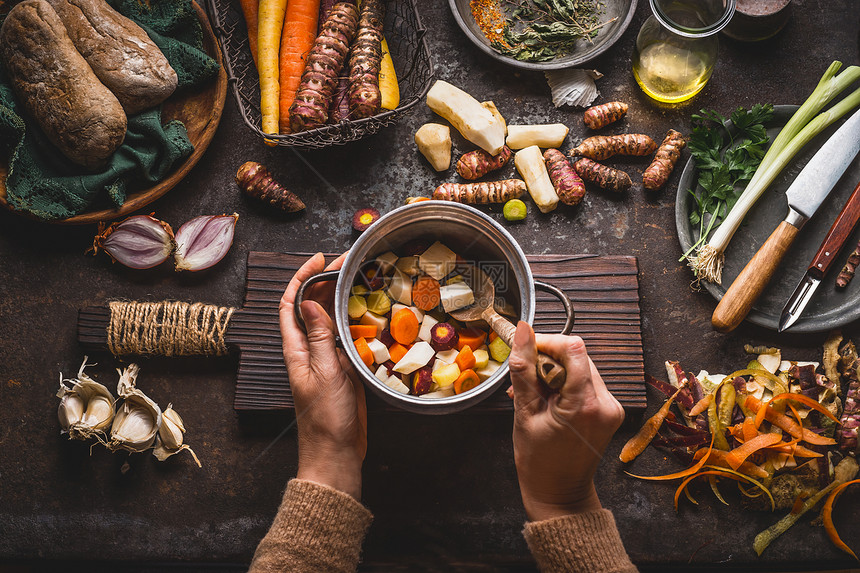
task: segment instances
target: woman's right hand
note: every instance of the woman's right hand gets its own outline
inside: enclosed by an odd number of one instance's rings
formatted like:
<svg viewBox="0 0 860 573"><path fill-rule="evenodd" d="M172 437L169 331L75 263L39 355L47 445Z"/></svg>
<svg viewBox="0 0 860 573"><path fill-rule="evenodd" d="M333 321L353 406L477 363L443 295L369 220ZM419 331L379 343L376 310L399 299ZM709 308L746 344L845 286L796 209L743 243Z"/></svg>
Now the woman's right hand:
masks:
<svg viewBox="0 0 860 573"><path fill-rule="evenodd" d="M509 361L515 410L513 434L514 457L525 511L532 522L570 514L596 510L602 508L592 481L603 453L612 436L624 420L624 411L618 401L610 394L589 357L582 339L576 336L550 335L536 335L528 324L521 321L518 325ZM558 393L552 392L536 378L538 347L565 366L567 373L566 381Z"/></svg>

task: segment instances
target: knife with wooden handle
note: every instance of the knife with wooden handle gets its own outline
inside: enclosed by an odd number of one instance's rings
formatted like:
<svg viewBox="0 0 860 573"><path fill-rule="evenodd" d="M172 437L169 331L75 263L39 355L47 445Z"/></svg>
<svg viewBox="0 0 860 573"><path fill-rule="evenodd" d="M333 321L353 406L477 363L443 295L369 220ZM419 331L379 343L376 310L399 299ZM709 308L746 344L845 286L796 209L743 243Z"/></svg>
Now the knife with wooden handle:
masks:
<svg viewBox="0 0 860 573"><path fill-rule="evenodd" d="M813 258L804 276L786 303L781 313L778 331L783 332L797 321L835 260L847 240L853 232L860 218L860 184L858 184L829 230L816 254Z"/></svg>
<svg viewBox="0 0 860 573"><path fill-rule="evenodd" d="M805 223L815 213L860 151L860 111L856 111L822 146L798 175L786 192L789 214L747 264L731 285L717 306L712 316L712 327L722 332L731 332L742 322L771 279L788 249Z"/></svg>

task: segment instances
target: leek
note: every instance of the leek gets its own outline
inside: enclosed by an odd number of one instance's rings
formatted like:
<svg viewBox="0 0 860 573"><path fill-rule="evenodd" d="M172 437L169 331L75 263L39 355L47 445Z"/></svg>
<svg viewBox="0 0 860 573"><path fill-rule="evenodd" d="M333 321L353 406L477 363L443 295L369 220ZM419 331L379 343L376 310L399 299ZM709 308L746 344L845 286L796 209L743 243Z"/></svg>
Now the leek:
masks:
<svg viewBox="0 0 860 573"><path fill-rule="evenodd" d="M842 74L836 75L843 64L835 60L829 67L810 96L792 116L773 142L749 183L728 215L707 243L699 248L696 255L690 262L697 278L720 284L725 250L746 215L767 188L790 161L809 141L837 120L860 104L860 88L825 112L818 114L835 97L860 78L860 66L850 66Z"/></svg>

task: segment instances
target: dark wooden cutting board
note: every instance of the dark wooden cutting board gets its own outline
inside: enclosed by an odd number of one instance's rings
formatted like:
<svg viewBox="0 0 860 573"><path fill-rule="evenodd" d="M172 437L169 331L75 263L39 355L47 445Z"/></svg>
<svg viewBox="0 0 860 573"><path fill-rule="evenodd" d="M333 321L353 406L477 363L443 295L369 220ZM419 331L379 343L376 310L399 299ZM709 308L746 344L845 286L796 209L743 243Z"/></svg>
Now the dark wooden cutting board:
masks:
<svg viewBox="0 0 860 573"><path fill-rule="evenodd" d="M627 410L643 410L646 406L646 397L638 288L638 262L633 256L562 255L528 255L534 278L548 282L562 289L573 303L577 315L573 333L582 337L609 390ZM246 291L243 308L233 315L226 337L227 342L240 350L234 408L238 411L251 411L289 409L294 406L282 353L278 322L278 304L286 286L295 272L308 258L310 254L251 252L248 257ZM537 332L559 332L566 318L561 303L549 295L538 293L534 327ZM493 411L512 409L512 402L505 394L506 383L495 394L476 406L476 410Z"/></svg>

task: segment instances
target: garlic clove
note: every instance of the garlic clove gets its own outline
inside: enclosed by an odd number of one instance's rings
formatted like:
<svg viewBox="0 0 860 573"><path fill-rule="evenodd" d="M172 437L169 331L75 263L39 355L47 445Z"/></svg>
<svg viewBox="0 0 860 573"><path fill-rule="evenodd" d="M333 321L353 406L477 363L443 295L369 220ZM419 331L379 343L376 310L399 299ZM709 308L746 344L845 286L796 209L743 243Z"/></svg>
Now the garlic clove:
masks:
<svg viewBox="0 0 860 573"><path fill-rule="evenodd" d="M113 401L101 395L90 397L80 422L83 426L88 427L94 430L100 430L104 429L111 423L114 413Z"/></svg>
<svg viewBox="0 0 860 573"><path fill-rule="evenodd" d="M103 433L111 424L114 414L114 399L107 388L90 378L84 371L87 365L87 356L84 360L75 379L65 380L61 377L60 386L57 396L61 398L60 404L58 408L58 417L64 432L68 432L70 439L86 440L96 434ZM69 381L72 385L70 389L63 383Z"/></svg>
<svg viewBox="0 0 860 573"><path fill-rule="evenodd" d="M227 253L232 245L238 214L229 215L203 216L197 217L185 223L176 233L176 241L175 262L176 270L200 271L210 267L219 262Z"/></svg>
<svg viewBox="0 0 860 573"><path fill-rule="evenodd" d="M172 405L169 405L167 409L162 412L162 423L158 431L159 438L164 447L170 450L175 450L179 448L183 445L183 436L185 429L181 419L176 411L172 409Z"/></svg>
<svg viewBox="0 0 860 573"><path fill-rule="evenodd" d="M94 238L93 249L96 253L101 247L113 260L131 268L140 269L151 268L165 261L173 251L175 246L173 231L170 225L151 216L143 215L136 215L128 218L121 222L112 224Z"/></svg>
<svg viewBox="0 0 860 573"><path fill-rule="evenodd" d="M58 417L64 432L68 432L71 426L80 422L84 412L84 401L79 395L69 390L61 384L61 400L58 409Z"/></svg>
<svg viewBox="0 0 860 573"><path fill-rule="evenodd" d="M132 452L144 451L152 446L162 422L162 413L158 405L136 387L136 378L140 368L135 364L131 364L125 370L121 371L117 389L118 394L124 399L114 418L107 447L113 451L123 449Z"/></svg>

